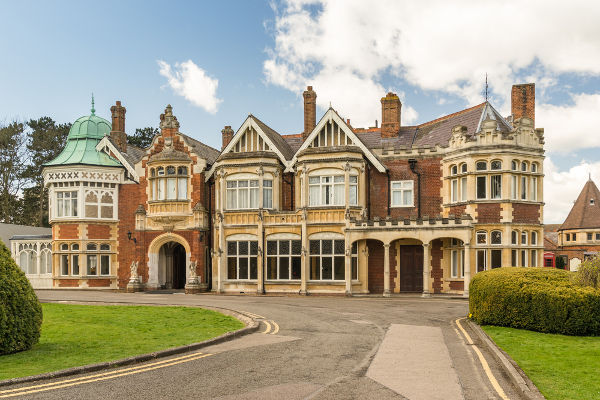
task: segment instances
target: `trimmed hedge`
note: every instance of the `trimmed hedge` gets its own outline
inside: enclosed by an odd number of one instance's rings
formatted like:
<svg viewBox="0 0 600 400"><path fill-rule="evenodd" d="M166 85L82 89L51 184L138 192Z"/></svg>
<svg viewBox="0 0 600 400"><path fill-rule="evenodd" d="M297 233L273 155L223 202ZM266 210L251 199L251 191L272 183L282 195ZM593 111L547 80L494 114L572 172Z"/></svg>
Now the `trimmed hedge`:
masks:
<svg viewBox="0 0 600 400"><path fill-rule="evenodd" d="M572 272L547 268L524 268L506 267L478 273L471 281L469 305L471 318L480 324L511 327L547 333L558 333L568 335L600 335L600 291L589 287L581 287L572 280Z"/></svg>
<svg viewBox="0 0 600 400"><path fill-rule="evenodd" d="M42 308L33 289L25 275L13 260L9 251L0 240L0 355L26 350L30 348L39 341L42 321Z"/></svg>

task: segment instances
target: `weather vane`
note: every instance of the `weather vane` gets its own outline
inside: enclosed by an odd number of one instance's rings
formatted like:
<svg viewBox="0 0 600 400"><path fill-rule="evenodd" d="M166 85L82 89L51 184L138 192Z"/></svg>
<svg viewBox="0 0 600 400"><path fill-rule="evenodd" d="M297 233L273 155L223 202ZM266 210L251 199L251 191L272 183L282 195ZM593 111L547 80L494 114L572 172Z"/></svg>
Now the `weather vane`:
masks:
<svg viewBox="0 0 600 400"><path fill-rule="evenodd" d="M488 76L486 71L485 78L485 100L487 103L488 99Z"/></svg>
<svg viewBox="0 0 600 400"><path fill-rule="evenodd" d="M91 113L93 115L95 115L94 100L94 96L92 92L92 100L91 104L92 102Z"/></svg>

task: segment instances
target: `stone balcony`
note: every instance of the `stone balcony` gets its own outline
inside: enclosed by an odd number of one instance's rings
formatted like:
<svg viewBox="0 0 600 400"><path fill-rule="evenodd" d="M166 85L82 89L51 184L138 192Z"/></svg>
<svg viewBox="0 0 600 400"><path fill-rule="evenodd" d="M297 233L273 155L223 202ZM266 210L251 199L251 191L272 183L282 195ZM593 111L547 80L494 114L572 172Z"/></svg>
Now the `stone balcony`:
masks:
<svg viewBox="0 0 600 400"><path fill-rule="evenodd" d="M307 208L293 211L251 210L245 211L226 211L223 215L223 223L227 226L253 226L258 225L262 217L262 225L301 225L303 220L306 220L307 224L347 224L347 217L356 218L360 215L360 208L350 209L347 214L345 208Z"/></svg>

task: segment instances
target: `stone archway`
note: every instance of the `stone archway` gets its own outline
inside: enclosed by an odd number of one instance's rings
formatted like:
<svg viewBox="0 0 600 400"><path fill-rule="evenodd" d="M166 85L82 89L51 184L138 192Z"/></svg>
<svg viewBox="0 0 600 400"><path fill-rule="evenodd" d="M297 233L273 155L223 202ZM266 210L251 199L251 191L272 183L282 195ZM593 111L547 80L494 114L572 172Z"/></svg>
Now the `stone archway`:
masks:
<svg viewBox="0 0 600 400"><path fill-rule="evenodd" d="M186 282L189 277L189 269L191 250L189 243L182 236L172 233L166 233L157 237L150 243L148 253L148 278L147 287L151 289L170 288L184 288Z"/></svg>

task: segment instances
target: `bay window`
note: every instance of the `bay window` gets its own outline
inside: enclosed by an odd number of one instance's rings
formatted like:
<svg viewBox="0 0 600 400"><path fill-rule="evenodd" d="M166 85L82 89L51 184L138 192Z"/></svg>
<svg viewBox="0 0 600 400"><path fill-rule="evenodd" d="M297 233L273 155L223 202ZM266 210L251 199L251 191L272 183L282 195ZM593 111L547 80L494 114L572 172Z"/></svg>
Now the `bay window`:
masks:
<svg viewBox="0 0 600 400"><path fill-rule="evenodd" d="M487 197L487 176L477 176L476 181L476 185L477 199L486 199Z"/></svg>
<svg viewBox="0 0 600 400"><path fill-rule="evenodd" d="M345 182L344 175L325 175L321 176L309 176L309 206L341 206L345 205ZM357 205L358 189L358 177L353 175L349 177L350 194L349 195L349 204L353 205Z"/></svg>
<svg viewBox="0 0 600 400"><path fill-rule="evenodd" d="M413 193L414 181L410 180L405 180L401 181L391 181L391 207L414 207Z"/></svg>
<svg viewBox="0 0 600 400"><path fill-rule="evenodd" d="M98 218L113 219L113 192L104 192L96 190L86 190L84 201L85 199L84 209L86 218Z"/></svg>
<svg viewBox="0 0 600 400"><path fill-rule="evenodd" d="M462 179L461 177L461 201L466 201L468 200L467 195L468 188L467 183L467 177L463 177Z"/></svg>
<svg viewBox="0 0 600 400"><path fill-rule="evenodd" d="M301 240L292 240L286 239L284 240L267 240L267 264L266 279L271 280L299 280L301 277Z"/></svg>
<svg viewBox="0 0 600 400"><path fill-rule="evenodd" d="M110 251L110 245L106 244L101 244L98 248L98 245L94 243L89 243L86 248L87 252L86 258L87 264L87 276L110 275L110 254L106 253Z"/></svg>
<svg viewBox="0 0 600 400"><path fill-rule="evenodd" d="M451 182L451 202L457 202L458 200L458 180L456 179L452 179Z"/></svg>
<svg viewBox="0 0 600 400"><path fill-rule="evenodd" d="M150 177L151 199L160 201L169 200L188 200L188 184L189 178L188 171L188 167L182 166L172 166L162 167L151 168L150 173Z"/></svg>
<svg viewBox="0 0 600 400"><path fill-rule="evenodd" d="M490 178L490 186L491 198L494 199L499 199L501 198L502 186L502 176L500 175L492 175Z"/></svg>
<svg viewBox="0 0 600 400"><path fill-rule="evenodd" d="M273 181L271 180L265 180L267 179L263 180L263 208L268 209L274 208L273 207Z"/></svg>

